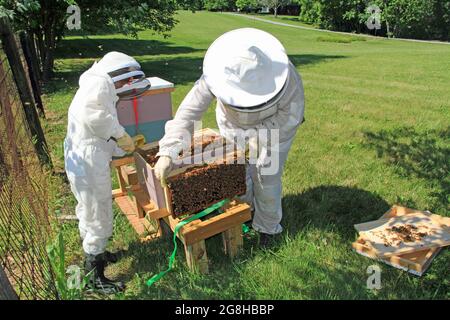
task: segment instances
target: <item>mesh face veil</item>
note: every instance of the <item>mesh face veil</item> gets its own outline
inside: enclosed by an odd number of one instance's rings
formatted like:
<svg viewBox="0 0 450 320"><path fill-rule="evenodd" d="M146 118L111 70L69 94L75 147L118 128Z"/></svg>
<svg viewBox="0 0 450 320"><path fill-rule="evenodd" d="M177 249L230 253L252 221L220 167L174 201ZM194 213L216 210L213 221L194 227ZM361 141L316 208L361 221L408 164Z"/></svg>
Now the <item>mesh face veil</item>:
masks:
<svg viewBox="0 0 450 320"><path fill-rule="evenodd" d="M151 87L150 81L148 79L144 78L137 78L139 79L134 79L129 83L126 84L120 88L117 89L116 92L119 97L124 100L131 99L140 95Z"/></svg>
<svg viewBox="0 0 450 320"><path fill-rule="evenodd" d="M128 83L116 89L116 93L120 98L129 97L131 98L139 95L150 88L150 82L145 77L145 75L141 68L140 64L132 57L120 52L113 51L106 54L97 64L97 68L108 75L116 86L118 82L127 81Z"/></svg>

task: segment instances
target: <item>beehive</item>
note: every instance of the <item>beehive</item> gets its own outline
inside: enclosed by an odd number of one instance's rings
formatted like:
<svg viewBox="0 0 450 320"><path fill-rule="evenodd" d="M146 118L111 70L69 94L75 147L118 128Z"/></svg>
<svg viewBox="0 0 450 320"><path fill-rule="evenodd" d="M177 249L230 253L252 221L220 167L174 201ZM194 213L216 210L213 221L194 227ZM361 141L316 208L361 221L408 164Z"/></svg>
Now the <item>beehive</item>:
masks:
<svg viewBox="0 0 450 320"><path fill-rule="evenodd" d="M134 110L133 99L119 100L117 107L117 113L119 122L125 129L128 134L133 137L139 133L144 135L147 143L157 141L163 137L165 124L168 120L172 119L172 108L171 93L174 89L172 83L156 77L147 78L151 84L151 88L137 98L137 109L138 121L136 127L136 116Z"/></svg>
<svg viewBox="0 0 450 320"><path fill-rule="evenodd" d="M209 150L194 156L190 154L179 156L183 159L190 158L185 163L177 164L167 179L168 188L162 189L159 180L155 177L153 167L156 162L155 156L158 151L158 144L150 145L144 152L135 153L135 160L139 183L158 209L166 208L174 217L195 213L221 200L245 193L245 162L242 153L236 150L226 153L212 151L225 145L226 141L210 128L194 134L194 144L201 145L201 150L209 146ZM203 162L199 163L200 156ZM210 146L211 142L215 145Z"/></svg>

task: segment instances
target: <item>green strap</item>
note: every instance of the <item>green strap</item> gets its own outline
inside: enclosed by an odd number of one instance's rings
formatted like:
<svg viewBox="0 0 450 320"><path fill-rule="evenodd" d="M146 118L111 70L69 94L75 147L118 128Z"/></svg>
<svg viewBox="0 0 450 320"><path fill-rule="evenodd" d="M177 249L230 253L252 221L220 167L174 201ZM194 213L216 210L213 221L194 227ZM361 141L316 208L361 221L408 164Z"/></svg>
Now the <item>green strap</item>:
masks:
<svg viewBox="0 0 450 320"><path fill-rule="evenodd" d="M172 269L174 264L177 250L177 243L176 238L179 230L185 225L195 220L203 217L211 213L220 208L230 201L229 199L225 199L221 201L192 216L187 219L182 221L177 224L174 230L173 236L174 250L170 256L168 269L165 270L155 275L147 281L147 286L150 286L163 277L168 272Z"/></svg>
<svg viewBox="0 0 450 320"><path fill-rule="evenodd" d="M246 224L242 224L242 230L243 234L245 234L249 232L250 230L250 229Z"/></svg>

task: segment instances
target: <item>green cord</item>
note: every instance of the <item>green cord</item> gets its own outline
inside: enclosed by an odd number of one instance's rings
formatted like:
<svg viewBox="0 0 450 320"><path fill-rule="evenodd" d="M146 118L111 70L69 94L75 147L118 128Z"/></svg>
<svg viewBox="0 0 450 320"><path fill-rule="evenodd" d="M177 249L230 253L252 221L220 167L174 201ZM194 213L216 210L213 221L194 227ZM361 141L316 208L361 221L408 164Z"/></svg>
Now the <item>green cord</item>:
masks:
<svg viewBox="0 0 450 320"><path fill-rule="evenodd" d="M250 229L246 224L242 224L242 230L243 234L245 234L249 232L250 230Z"/></svg>
<svg viewBox="0 0 450 320"><path fill-rule="evenodd" d="M174 248L169 260L169 265L167 269L155 275L147 281L147 286L150 286L160 279L165 276L165 274L172 270L176 255L177 249L177 242L176 240L178 232L183 226L195 220L203 217L211 213L220 208L230 201L229 199L225 199L221 201L192 216L187 219L182 221L177 224L174 230L173 237Z"/></svg>

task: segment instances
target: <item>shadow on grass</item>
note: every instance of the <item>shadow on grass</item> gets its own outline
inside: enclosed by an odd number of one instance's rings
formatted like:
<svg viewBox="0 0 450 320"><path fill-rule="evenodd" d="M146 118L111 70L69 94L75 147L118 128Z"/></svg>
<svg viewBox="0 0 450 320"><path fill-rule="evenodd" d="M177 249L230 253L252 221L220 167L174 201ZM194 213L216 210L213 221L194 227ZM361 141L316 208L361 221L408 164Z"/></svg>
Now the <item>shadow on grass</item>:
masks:
<svg viewBox="0 0 450 320"><path fill-rule="evenodd" d="M289 58L294 65L294 66L299 67L305 65L310 65L317 64L322 62L326 62L330 60L341 59L346 58L346 56L336 55L332 55L312 54L303 54L299 55L289 55Z"/></svg>
<svg viewBox="0 0 450 320"><path fill-rule="evenodd" d="M294 195L287 195L282 199L284 214L282 224L290 235L296 235L302 228L311 227L338 233L343 240L352 242L355 238L355 231L353 225L379 218L385 212L390 208L389 204L381 197L371 192L362 189L330 185L332 186L320 186L309 189L300 194Z"/></svg>
<svg viewBox="0 0 450 320"><path fill-rule="evenodd" d="M384 159L393 166L395 171L401 176L407 178L412 176L426 180L428 184L436 190L431 195L434 199L434 203L430 203L432 211L448 211L450 204L449 200L450 190L450 126L443 130L430 130L423 132L418 132L413 128L404 127L391 130L384 130L377 132L365 132L366 147L376 150L378 157Z"/></svg>
<svg viewBox="0 0 450 320"><path fill-rule="evenodd" d="M188 57L184 56L176 57L151 60L147 59L137 60L141 65L143 70L148 77L155 76L162 78L175 84L175 86L189 84L194 82L201 76L202 72L203 57ZM78 80L82 73L92 66L94 59L77 61L70 65L63 65L59 68L60 61L57 62L57 68L55 74L55 78L45 86L44 93L49 94L72 91L78 87ZM296 67L301 66L319 63L323 61L345 58L344 56L326 55L314 55L307 54L303 55L289 55L292 62ZM100 58L104 53L96 57Z"/></svg>
<svg viewBox="0 0 450 320"><path fill-rule="evenodd" d="M193 273L187 269L183 244L178 240L178 248L174 268L149 288L145 282L154 275L168 268L169 257L173 249L172 234L164 238L145 243L137 241L130 244L125 258L132 258L132 262L125 271L115 275L122 281L129 282L137 273L141 277L138 282L133 284L134 288L126 295L126 299L178 299L188 297L192 299L206 299L225 298L230 299L241 291L238 281L239 275L228 258L223 253L221 235L210 238L206 241L208 257L210 264L210 274L204 275Z"/></svg>
<svg viewBox="0 0 450 320"><path fill-rule="evenodd" d="M177 86L195 82L201 75L202 71L202 58L190 57L176 57L172 58L168 58L155 60L147 60L139 61L143 70L148 78L155 76L166 80L172 82ZM56 70L54 79L45 86L43 91L47 94L68 93L77 89L79 85L78 83L80 75L91 67L94 61L95 60L87 60L85 61L78 61L68 68L64 67Z"/></svg>
<svg viewBox="0 0 450 320"><path fill-rule="evenodd" d="M81 39L66 39L62 41L56 52L56 59L81 58L98 58L111 51L118 51L133 56L171 54L185 54L203 50L185 46L178 46L168 41L151 40L118 38L108 38L104 39L92 38L83 38Z"/></svg>

